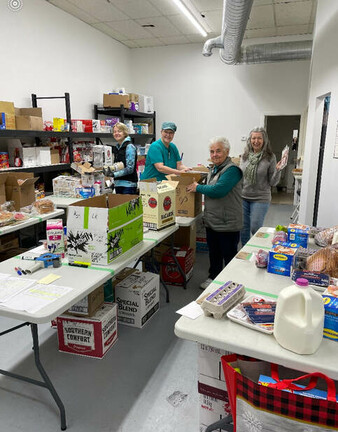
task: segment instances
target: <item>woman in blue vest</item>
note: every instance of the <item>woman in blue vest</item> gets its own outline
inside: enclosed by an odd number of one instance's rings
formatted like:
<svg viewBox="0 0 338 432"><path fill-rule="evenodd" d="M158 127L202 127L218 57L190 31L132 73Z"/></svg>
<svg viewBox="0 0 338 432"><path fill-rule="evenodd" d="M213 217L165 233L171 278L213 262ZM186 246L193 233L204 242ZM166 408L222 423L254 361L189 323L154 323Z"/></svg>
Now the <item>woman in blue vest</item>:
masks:
<svg viewBox="0 0 338 432"><path fill-rule="evenodd" d="M111 171L104 173L114 179L115 190L117 194L137 194L137 184L138 180L137 171L137 151L131 140L127 126L124 124L119 122L114 125L113 132L114 139L117 141L117 145L112 148L114 156L114 163L121 162L124 164L124 168L113 172Z"/></svg>
<svg viewBox="0 0 338 432"><path fill-rule="evenodd" d="M216 137L210 140L209 148L210 152L210 158L213 164L207 178L206 185L202 185L195 182L187 187L187 192L195 192L204 194L204 224L206 228L207 242L209 250L209 258L210 264L208 277L199 287L204 290L217 276L236 254L243 220L242 215L242 200L241 196L242 184L242 170L234 164L229 156L230 146L229 141L223 137Z"/></svg>

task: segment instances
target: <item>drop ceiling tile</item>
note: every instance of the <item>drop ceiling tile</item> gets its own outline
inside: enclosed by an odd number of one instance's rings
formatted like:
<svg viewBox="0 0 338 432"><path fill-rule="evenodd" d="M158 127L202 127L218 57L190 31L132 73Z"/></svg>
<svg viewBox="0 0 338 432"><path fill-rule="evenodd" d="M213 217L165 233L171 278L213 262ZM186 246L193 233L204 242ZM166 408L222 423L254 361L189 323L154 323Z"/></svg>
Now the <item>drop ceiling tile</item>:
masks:
<svg viewBox="0 0 338 432"><path fill-rule="evenodd" d="M249 19L247 25L246 29L251 29L270 28L274 26L275 24L273 9L273 5L265 5L261 6L253 7L251 11Z"/></svg>
<svg viewBox="0 0 338 432"><path fill-rule="evenodd" d="M70 14L83 21L89 24L93 23L98 21L98 19L85 12L74 5L67 0L49 0L49 4L50 3Z"/></svg>
<svg viewBox="0 0 338 432"><path fill-rule="evenodd" d="M303 25L299 25L287 26L277 27L277 36L295 35L298 34L308 34L309 30L308 31L309 25L305 24Z"/></svg>
<svg viewBox="0 0 338 432"><path fill-rule="evenodd" d="M133 40L124 40L126 41L122 41L121 43L126 46L130 48L139 48L139 43L138 45L137 41Z"/></svg>
<svg viewBox="0 0 338 432"><path fill-rule="evenodd" d="M245 39L256 38L268 37L272 37L276 36L276 28L274 27L269 27L271 28L266 28L256 29L246 30L244 37Z"/></svg>
<svg viewBox="0 0 338 432"><path fill-rule="evenodd" d="M253 7L257 6L266 5L270 5L274 3L274 0L254 0L253 5Z"/></svg>
<svg viewBox="0 0 338 432"><path fill-rule="evenodd" d="M220 34L222 29L222 14L217 11L209 11L205 12L205 20L211 31Z"/></svg>
<svg viewBox="0 0 338 432"><path fill-rule="evenodd" d="M125 20L123 21L119 21L107 22L107 25L111 27L114 30L126 36L125 40L126 39L146 39L152 36L150 32L140 26L139 24L132 20Z"/></svg>
<svg viewBox="0 0 338 432"><path fill-rule="evenodd" d="M174 15L172 16L168 16L168 19L171 23L177 30L177 34L195 34L199 33L199 32L195 26L183 15ZM169 35L163 35L166 36L171 36Z"/></svg>
<svg viewBox="0 0 338 432"><path fill-rule="evenodd" d="M313 34L314 28L314 24L312 23L311 22L308 26L308 32L309 34Z"/></svg>
<svg viewBox="0 0 338 432"><path fill-rule="evenodd" d="M115 21L128 19L129 17L116 8L113 4L113 0L109 2L106 0L68 0L73 4L87 13L95 17L100 21Z"/></svg>
<svg viewBox="0 0 338 432"><path fill-rule="evenodd" d="M197 10L201 11L199 12L205 11L220 10L222 14L223 6L223 0L190 0Z"/></svg>
<svg viewBox="0 0 338 432"><path fill-rule="evenodd" d="M317 0L313 0L312 9L310 19L310 23L314 23L315 21L316 14L317 8Z"/></svg>
<svg viewBox="0 0 338 432"><path fill-rule="evenodd" d="M140 48L141 47L147 47L162 46L165 44L158 39L156 38L149 38L147 39L138 39L137 42Z"/></svg>
<svg viewBox="0 0 338 432"><path fill-rule="evenodd" d="M303 1L289 3L281 3L275 5L276 21L277 26L295 25L302 24L307 24L310 22L312 7L312 0L307 0Z"/></svg>
<svg viewBox="0 0 338 432"><path fill-rule="evenodd" d="M165 45L185 44L189 43L189 39L185 36L181 35L182 36L166 37L160 37L159 40Z"/></svg>
<svg viewBox="0 0 338 432"><path fill-rule="evenodd" d="M177 35L182 34L174 24L172 20L165 17L153 17L151 18L138 19L134 21L140 26L151 24L155 26L147 28L148 32L157 37L163 37Z"/></svg>
<svg viewBox="0 0 338 432"><path fill-rule="evenodd" d="M156 4L153 4L146 0L111 0L115 7L132 19L136 19L148 17L158 16L162 15L161 11L156 6Z"/></svg>
<svg viewBox="0 0 338 432"><path fill-rule="evenodd" d="M186 35L187 39L192 43L203 43L210 38L215 36L210 35L210 37L208 34L208 37L204 37L200 34L199 33L197 34Z"/></svg>
<svg viewBox="0 0 338 432"><path fill-rule="evenodd" d="M169 15L174 15L178 13L178 9L176 5L171 1L173 0L148 0L152 5L162 12L162 15L168 16Z"/></svg>
<svg viewBox="0 0 338 432"><path fill-rule="evenodd" d="M91 26L102 32L108 35L116 40L121 41L127 39L127 36L116 31L111 28L108 24L104 23L95 23Z"/></svg>

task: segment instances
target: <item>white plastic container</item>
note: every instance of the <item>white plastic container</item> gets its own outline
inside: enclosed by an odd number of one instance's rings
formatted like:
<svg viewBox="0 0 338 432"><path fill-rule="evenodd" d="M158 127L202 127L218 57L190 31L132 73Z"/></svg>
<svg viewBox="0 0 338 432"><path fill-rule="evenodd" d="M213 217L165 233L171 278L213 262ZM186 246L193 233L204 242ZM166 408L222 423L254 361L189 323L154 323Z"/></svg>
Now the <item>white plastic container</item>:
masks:
<svg viewBox="0 0 338 432"><path fill-rule="evenodd" d="M302 278L298 278L295 284L283 289L279 295L277 301L274 325L274 335L278 343L285 348L298 354L312 354L318 349L323 337L324 311L324 306L322 296L317 292L308 286L308 281Z"/></svg>

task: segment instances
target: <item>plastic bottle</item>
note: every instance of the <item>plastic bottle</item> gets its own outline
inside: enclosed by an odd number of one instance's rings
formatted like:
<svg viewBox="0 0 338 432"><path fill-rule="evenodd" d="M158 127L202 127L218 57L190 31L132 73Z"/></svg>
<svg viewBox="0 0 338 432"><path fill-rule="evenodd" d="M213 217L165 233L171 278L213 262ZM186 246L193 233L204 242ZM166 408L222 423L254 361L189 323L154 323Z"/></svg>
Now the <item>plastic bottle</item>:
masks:
<svg viewBox="0 0 338 432"><path fill-rule="evenodd" d="M310 287L309 288L307 279L298 278L295 284L285 288L280 292L277 301L274 325L274 335L278 343L285 348L298 354L312 354L317 350L323 337L324 311L324 303L321 295Z"/></svg>

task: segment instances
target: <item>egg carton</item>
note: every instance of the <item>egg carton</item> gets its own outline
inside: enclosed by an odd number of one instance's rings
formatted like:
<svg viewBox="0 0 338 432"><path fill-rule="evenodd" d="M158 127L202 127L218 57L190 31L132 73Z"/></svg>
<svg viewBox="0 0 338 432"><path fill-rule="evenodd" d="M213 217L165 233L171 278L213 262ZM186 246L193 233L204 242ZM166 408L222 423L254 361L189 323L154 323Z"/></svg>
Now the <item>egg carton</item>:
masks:
<svg viewBox="0 0 338 432"><path fill-rule="evenodd" d="M221 319L226 312L236 304L244 297L245 293L245 287L241 284L232 281L228 281L223 285L219 288L213 292L203 301L201 306L204 312L205 316L212 316L216 319Z"/></svg>

